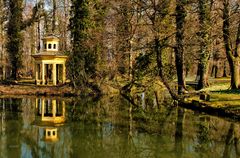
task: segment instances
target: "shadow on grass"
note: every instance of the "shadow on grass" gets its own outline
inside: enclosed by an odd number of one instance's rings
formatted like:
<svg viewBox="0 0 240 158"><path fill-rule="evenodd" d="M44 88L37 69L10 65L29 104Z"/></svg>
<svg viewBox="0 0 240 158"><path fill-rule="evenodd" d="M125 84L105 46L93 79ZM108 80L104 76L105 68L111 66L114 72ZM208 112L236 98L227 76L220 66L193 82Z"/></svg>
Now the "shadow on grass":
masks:
<svg viewBox="0 0 240 158"><path fill-rule="evenodd" d="M226 90L218 90L214 91L214 90L210 92L216 93L227 94L240 94L240 89L234 90L228 89Z"/></svg>

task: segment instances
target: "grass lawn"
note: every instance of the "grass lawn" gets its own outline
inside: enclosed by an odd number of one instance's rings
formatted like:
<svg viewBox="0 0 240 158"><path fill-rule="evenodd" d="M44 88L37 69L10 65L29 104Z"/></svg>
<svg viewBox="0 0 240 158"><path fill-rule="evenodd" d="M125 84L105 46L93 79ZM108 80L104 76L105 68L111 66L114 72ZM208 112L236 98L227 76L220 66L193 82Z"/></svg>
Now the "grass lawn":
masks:
<svg viewBox="0 0 240 158"><path fill-rule="evenodd" d="M225 109L234 110L240 110L240 89L238 90L231 90L230 87L230 78L219 78L215 79L211 78L213 79L209 79L210 86L200 91L202 92L206 92L206 93L210 94L210 100L208 101L200 101L199 96L194 96L189 99L191 100L197 100L212 107L216 107Z"/></svg>

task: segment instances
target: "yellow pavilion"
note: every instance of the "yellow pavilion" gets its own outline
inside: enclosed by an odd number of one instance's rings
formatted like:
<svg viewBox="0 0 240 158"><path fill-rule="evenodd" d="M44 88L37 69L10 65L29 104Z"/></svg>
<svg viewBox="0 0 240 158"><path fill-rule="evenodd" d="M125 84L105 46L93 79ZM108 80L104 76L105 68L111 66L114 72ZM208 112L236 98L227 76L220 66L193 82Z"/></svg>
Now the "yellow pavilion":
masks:
<svg viewBox="0 0 240 158"><path fill-rule="evenodd" d="M67 56L62 54L59 50L59 39L57 36L53 35L48 35L43 38L43 44L44 48L39 52L31 56L35 59L35 81L36 85L53 85L64 84L66 81L66 64Z"/></svg>

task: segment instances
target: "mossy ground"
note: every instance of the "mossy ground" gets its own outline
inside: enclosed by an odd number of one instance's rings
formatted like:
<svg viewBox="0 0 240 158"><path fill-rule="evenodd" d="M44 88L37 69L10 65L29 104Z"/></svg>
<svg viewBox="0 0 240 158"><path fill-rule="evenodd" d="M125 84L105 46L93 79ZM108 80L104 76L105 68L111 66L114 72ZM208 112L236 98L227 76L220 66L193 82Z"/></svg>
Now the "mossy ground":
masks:
<svg viewBox="0 0 240 158"><path fill-rule="evenodd" d="M230 78L218 78L214 79L211 79L210 82L210 86L202 90L196 95L191 96L191 97L186 99L186 100L188 103L194 101L196 101L205 106L207 106L218 109L230 111L234 113L240 113L239 111L240 109L240 89L238 90L231 90L230 87ZM200 93L205 93L210 95L210 100L200 100L199 94L202 94Z"/></svg>

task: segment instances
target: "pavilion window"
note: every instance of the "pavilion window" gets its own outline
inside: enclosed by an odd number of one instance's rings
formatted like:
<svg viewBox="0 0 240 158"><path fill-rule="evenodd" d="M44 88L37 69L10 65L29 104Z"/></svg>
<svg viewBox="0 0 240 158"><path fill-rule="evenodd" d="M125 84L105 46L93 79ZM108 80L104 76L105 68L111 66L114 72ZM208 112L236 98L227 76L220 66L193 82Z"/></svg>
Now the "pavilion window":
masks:
<svg viewBox="0 0 240 158"><path fill-rule="evenodd" d="M54 44L53 47L53 49L56 49L56 44Z"/></svg>
<svg viewBox="0 0 240 158"><path fill-rule="evenodd" d="M52 44L48 44L48 49L51 49L52 48Z"/></svg>

